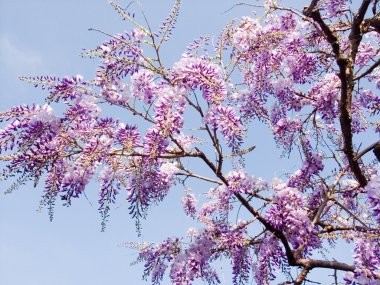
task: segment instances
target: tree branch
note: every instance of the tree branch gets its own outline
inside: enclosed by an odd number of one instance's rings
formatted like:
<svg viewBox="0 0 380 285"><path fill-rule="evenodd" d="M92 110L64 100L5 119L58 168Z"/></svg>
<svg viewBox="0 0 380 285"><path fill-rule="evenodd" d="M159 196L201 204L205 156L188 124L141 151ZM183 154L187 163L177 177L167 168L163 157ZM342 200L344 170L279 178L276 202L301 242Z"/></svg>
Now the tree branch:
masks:
<svg viewBox="0 0 380 285"><path fill-rule="evenodd" d="M353 80L357 81L371 73L372 73L372 71L380 65L380 59L378 59L375 63L364 72L360 75L354 78Z"/></svg>
<svg viewBox="0 0 380 285"><path fill-rule="evenodd" d="M363 173L355 157L355 152L353 148L352 131L352 116L351 111L352 93L354 86L353 73L355 60L358 48L362 37L361 34L360 27L371 0L364 0L355 17L351 29L352 29L349 37L351 42L351 58L349 59L342 54L337 36L333 33L327 24L323 20L319 11L317 10L310 11L309 16L319 24L327 40L330 44L334 53L339 70L339 76L341 83L341 96L339 105L340 113L339 117L344 144L343 150L349 163L350 168L362 188L368 183L367 179Z"/></svg>
<svg viewBox="0 0 380 285"><path fill-rule="evenodd" d="M317 5L319 0L312 0L312 1L309 6L305 7L303 11L303 13L305 16L310 17L311 13L315 8Z"/></svg>
<svg viewBox="0 0 380 285"><path fill-rule="evenodd" d="M313 259L298 259L297 261L296 259L296 264L305 268L309 268L309 270L313 269L314 268L326 268L335 269L343 271L349 271L354 272L355 268L353 265L348 265L348 264L336 261L315 260Z"/></svg>
<svg viewBox="0 0 380 285"><path fill-rule="evenodd" d="M304 268L301 273L297 278L294 283L296 285L301 285L304 280L306 279L307 275L310 271L310 268L304 267Z"/></svg>

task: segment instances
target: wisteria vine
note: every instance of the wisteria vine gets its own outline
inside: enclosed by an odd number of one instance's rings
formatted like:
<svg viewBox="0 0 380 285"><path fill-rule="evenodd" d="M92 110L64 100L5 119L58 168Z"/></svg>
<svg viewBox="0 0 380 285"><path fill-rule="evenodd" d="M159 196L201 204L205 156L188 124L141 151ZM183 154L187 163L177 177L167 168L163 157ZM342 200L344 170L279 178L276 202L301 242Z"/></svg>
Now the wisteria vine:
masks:
<svg viewBox="0 0 380 285"><path fill-rule="evenodd" d="M4 162L0 178L15 181L5 193L11 192L31 180L35 185L44 184L41 205L46 206L52 220L54 207L59 201L68 206L84 194L90 182L97 179L99 186L98 202L104 231L113 205L124 192L130 215L136 221L137 231L141 231L140 221L149 214L149 208L163 200L173 187L185 187L182 203L184 213L198 224L181 237L171 237L155 244L129 244L139 252L137 262L144 263L144 278L158 285L168 277L173 284L191 284L198 278L209 284L218 284L222 281L213 262L222 259L231 259L232 284L249 284L253 279L258 285L279 281L283 284L303 284L311 271L323 268L345 272L344 284L380 284L380 170L378 166L379 150L380 114L380 2L376 0L348 1L313 0L303 9L281 6L280 1L264 0L262 5L243 4L256 10L258 16L247 16L231 21L215 41L206 36L195 40L172 66L165 66L161 58L161 47L170 39L179 15L181 0L176 0L170 13L156 33L146 21L144 26L112 0L110 5L134 27L123 34L107 35L109 39L84 55L100 58L95 78L85 79L79 75L61 78L49 76L20 78L49 92L45 104L21 105L0 113L3 126L0 132L0 160ZM267 127L284 156L298 156L298 170L267 181L254 175L246 165L251 152L261 150L250 144L248 136L257 122ZM346 242L353 249L353 262L340 260L328 246L338 241ZM138 125L131 124L130 117L107 117L101 113L106 104L140 120ZM194 186L199 180L211 186L201 193ZM187 161L194 161L208 169L204 173ZM53 110L57 104L64 108L60 113Z"/></svg>

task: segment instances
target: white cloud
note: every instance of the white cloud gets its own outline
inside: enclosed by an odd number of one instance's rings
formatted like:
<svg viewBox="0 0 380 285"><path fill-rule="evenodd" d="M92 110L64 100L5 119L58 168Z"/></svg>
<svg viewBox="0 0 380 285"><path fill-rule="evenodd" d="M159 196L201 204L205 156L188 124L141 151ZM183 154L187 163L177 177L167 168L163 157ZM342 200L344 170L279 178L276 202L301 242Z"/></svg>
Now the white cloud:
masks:
<svg viewBox="0 0 380 285"><path fill-rule="evenodd" d="M41 73L43 65L42 57L37 53L24 47L20 47L14 44L7 35L0 35L0 64L3 68L3 70L14 73L18 75Z"/></svg>

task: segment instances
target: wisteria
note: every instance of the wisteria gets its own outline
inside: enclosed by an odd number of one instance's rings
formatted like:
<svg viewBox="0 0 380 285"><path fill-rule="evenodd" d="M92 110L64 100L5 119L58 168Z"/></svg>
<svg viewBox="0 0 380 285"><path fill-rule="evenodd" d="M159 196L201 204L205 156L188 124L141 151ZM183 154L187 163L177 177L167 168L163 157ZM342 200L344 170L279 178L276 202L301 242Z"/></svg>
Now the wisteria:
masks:
<svg viewBox="0 0 380 285"><path fill-rule="evenodd" d="M354 252L355 252L354 256L354 260L356 268L354 274L354 278L358 280L359 283L368 284L376 284L370 281L378 276L378 272L380 268L380 250L379 243L378 239L374 239L368 238L370 239L358 239ZM350 278L346 278L348 282Z"/></svg>
<svg viewBox="0 0 380 285"><path fill-rule="evenodd" d="M274 206L267 211L266 215L269 222L275 229L282 231L295 250L303 246L304 254L307 255L310 250L309 248L317 248L321 246L321 242L316 234L316 230L309 219L304 198L296 188L287 187L285 183L281 183L274 186L275 194L273 198Z"/></svg>
<svg viewBox="0 0 380 285"><path fill-rule="evenodd" d="M380 96L380 1L314 0L304 7L281 6L281 1L265 0L258 4L239 3L255 10L252 14L229 21L218 37L203 36L193 41L172 64L167 64L161 47L171 40L180 11L181 1L176 0L171 11L157 31L148 22L143 13L142 22L115 2L109 1L118 14L132 26L122 34L111 35L99 30L108 39L82 54L99 60L94 78L86 79L79 75L60 78L53 76L20 77L47 92L45 103L16 106L0 113L0 160L2 164L0 179L14 182L4 193L10 193L30 181L43 192L40 206L47 208L51 220L58 205L70 206L94 189L93 182L98 184L98 208L101 218L101 229L105 230L116 203L126 206L139 234L143 232L142 219L149 218L149 209L157 207L174 192L181 207L183 218L193 226L188 231L160 241L130 245L138 254L137 261L144 264L143 278L152 284L195 284L199 279L208 284L304 284L327 281L310 274L324 268L339 282L358 285L380 284L380 178L378 165L380 158ZM231 281L223 281L219 261L231 268ZM341 244L352 251L352 260L344 260L338 251ZM290 160L291 165L285 169L273 157L277 155L284 161ZM263 179L255 171L269 169ZM277 149L270 150L272 141Z"/></svg>
<svg viewBox="0 0 380 285"><path fill-rule="evenodd" d="M366 187L368 198L370 202L371 212L372 210L372 215L378 224L379 226L380 224L380 176L378 175L374 175L371 180Z"/></svg>
<svg viewBox="0 0 380 285"><path fill-rule="evenodd" d="M218 105L226 98L227 90L226 82L223 79L223 75L219 66L208 61L211 61L206 58L199 58L184 56L178 62L173 65L173 81L176 83L189 89L196 89L198 86L202 91L203 96L208 103Z"/></svg>

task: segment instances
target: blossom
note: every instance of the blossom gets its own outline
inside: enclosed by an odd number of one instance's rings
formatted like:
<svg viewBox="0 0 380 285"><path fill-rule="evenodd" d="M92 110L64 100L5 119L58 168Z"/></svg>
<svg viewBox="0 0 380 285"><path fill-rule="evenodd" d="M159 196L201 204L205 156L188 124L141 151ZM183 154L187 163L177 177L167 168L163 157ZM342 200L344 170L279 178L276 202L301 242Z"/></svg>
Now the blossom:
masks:
<svg viewBox="0 0 380 285"><path fill-rule="evenodd" d="M340 94L339 95L340 85L340 80L336 74L326 74L324 79L316 83L310 90L308 95L316 100L311 102L318 110L322 114L322 118L327 122L330 122L336 118L338 113L338 102Z"/></svg>
<svg viewBox="0 0 380 285"><path fill-rule="evenodd" d="M227 94L227 87L220 68L218 65L208 62L206 58L191 57L184 55L179 61L173 65L172 72L173 82L189 89L194 89L198 87L202 90L202 93L207 102L211 104L220 104L225 98Z"/></svg>
<svg viewBox="0 0 380 285"><path fill-rule="evenodd" d="M139 140L140 139L140 135L138 131L136 126L131 126L120 123L116 133L116 142L117 142L124 147L122 148L128 151L132 151L136 146L137 148Z"/></svg>
<svg viewBox="0 0 380 285"><path fill-rule="evenodd" d="M258 257L257 261L254 266L255 279L258 285L262 285L269 284L269 281L274 279L275 275L273 273L273 267L275 266L278 268L283 264L285 259L285 255L282 250L277 239L271 234L266 234L262 242L259 246L258 253Z"/></svg>
<svg viewBox="0 0 380 285"><path fill-rule="evenodd" d="M101 95L109 102L112 104L120 105L124 106L128 101L131 97L127 94L128 86L127 84L124 84L119 81L114 81L113 84L106 82L102 87Z"/></svg>
<svg viewBox="0 0 380 285"><path fill-rule="evenodd" d="M155 96L156 92L157 85L154 81L154 75L152 71L148 70L139 70L138 72L134 73L131 77L131 92L133 96L144 101L146 104L150 104Z"/></svg>
<svg viewBox="0 0 380 285"><path fill-rule="evenodd" d="M318 0L313 13L299 17L292 10L276 7L279 0L263 0L265 13L262 17L243 17L228 24L214 44L212 38L202 37L194 41L180 59L171 66L165 66L161 46L171 36L178 14L181 0L176 0L172 11L156 33L135 22L133 17L111 0L111 4L124 18L133 21L134 30L111 36L86 55L101 58L95 78L88 82L79 75L60 78L46 76L23 79L48 91L45 105L16 106L0 114L0 119L5 125L0 131L0 159L5 165L0 174L0 180L16 177L9 192L30 180L37 186L39 180L44 182L41 205L48 207L51 219L56 200L60 197L67 206L84 193L92 181L98 183L98 209L101 215L103 228L120 193L126 192L129 213L135 222L140 234L141 220L146 218L149 209L163 201L174 186L185 186L185 193L180 202L185 213L198 228L188 230L184 237L170 237L159 243L137 244L138 260L144 264L144 277L156 285L163 282L165 273L171 284L194 284L198 278L209 284L221 283L212 263L220 258L231 259L232 285L249 283L253 272L257 284L268 284L277 277L276 270L280 269L292 282L295 272L290 267L305 264L304 273L322 266L352 269L350 260L345 267L341 261L333 262L333 254L322 261L312 254L326 244L332 244L338 239L354 244L353 264L356 269L345 278L349 284L376 284L379 274L379 241L372 223L380 224L380 178L369 155L357 160L358 166L353 173L347 162L347 157L354 154L341 150L357 149L367 136L380 131L376 116L380 110L380 99L374 89L380 88L380 71L378 60L379 33L373 31L375 18L359 19L346 0ZM284 157L299 158L299 167L292 173L277 173L288 177L287 181L275 181L271 185L253 175L246 155L252 148L243 149L244 144L253 145L246 133L252 125L257 132L254 139L262 139L267 133L260 128L266 126ZM196 186L213 185L204 196L193 194L186 186L198 180L203 182ZM350 179L361 170L367 178L372 175L366 187ZM371 0L361 7L376 10L377 1ZM341 74L347 58L348 65L347 78ZM53 112L53 104L61 102L63 109ZM269 154L267 161L257 161L276 167ZM348 111L347 121L342 116L342 111ZM342 100L341 95L348 95L347 103ZM242 217L248 221L234 222ZM352 146L349 135L357 145ZM362 36L352 38L359 31ZM361 202L369 202L366 209Z"/></svg>
<svg viewBox="0 0 380 285"><path fill-rule="evenodd" d="M293 248L296 249L302 245L305 246L304 253L307 254L313 249L320 247L321 243L320 239L318 238L316 229L312 224L308 216L307 210L305 206L305 199L302 195L301 192L294 188L287 187L285 183L282 183L274 186L275 192L273 199L274 205L266 212L266 218L271 225L277 230L284 232Z"/></svg>
<svg viewBox="0 0 380 285"><path fill-rule="evenodd" d="M143 139L144 143L144 153L145 153L151 157L155 157L163 153L168 145L168 142L166 138L162 136L161 132L157 129L156 128L152 128L148 130Z"/></svg>
<svg viewBox="0 0 380 285"><path fill-rule="evenodd" d="M41 107L42 108L37 107L35 111L31 116L30 124L33 124L39 122L45 123L49 125L53 125L58 123L58 118L53 114L53 110L52 107L47 104L46 104Z"/></svg>
<svg viewBox="0 0 380 285"><path fill-rule="evenodd" d="M378 224L380 225L380 175L376 174L371 177L371 179L365 188L367 192L368 199L370 203L370 207L372 212L372 215Z"/></svg>
<svg viewBox="0 0 380 285"><path fill-rule="evenodd" d="M154 108L155 114L155 122L157 126L157 129L161 132L163 136L168 136L169 134L178 133L183 125L183 118L182 116L185 109L186 103L184 96L186 90L183 88L165 86L165 87L160 89L158 98Z"/></svg>
<svg viewBox="0 0 380 285"><path fill-rule="evenodd" d="M71 197L77 198L84 190L86 186L90 181L94 174L99 164L98 162L92 162L89 164L86 163L84 157L79 160L74 164L68 167L66 170L62 180L62 193L61 199L67 202L68 206L71 202Z"/></svg>
<svg viewBox="0 0 380 285"><path fill-rule="evenodd" d="M128 196L127 200L130 204L129 209L132 216L137 219L137 224L140 217L145 217L147 210L152 203L162 201L167 194L171 186L175 184L174 177L177 170L174 166L166 163L165 164L160 160L149 157L136 157L133 161L133 166L128 171L128 182L127 186Z"/></svg>
<svg viewBox="0 0 380 285"><path fill-rule="evenodd" d="M211 237L206 234L199 234L184 252L179 253L173 261L173 265L170 272L170 277L173 283L176 284L190 283L192 281L196 278L208 279L210 280L215 279L215 272L211 269L209 264L209 260L212 254L212 250L214 246L214 241Z"/></svg>
<svg viewBox="0 0 380 285"><path fill-rule="evenodd" d="M354 250L354 254L353 259L354 257L355 271L354 278L360 280L366 280L369 282L360 284L373 284L368 281L374 280L378 273L380 269L380 253L379 240L374 238L360 238L356 240L356 246Z"/></svg>
<svg viewBox="0 0 380 285"><path fill-rule="evenodd" d="M238 147L241 143L244 137L245 133L245 129L241 120L240 117L235 114L235 110L231 107L219 106L212 106L208 111L204 119L206 123L211 124L214 129L219 129L222 134L226 140L227 145L231 147Z"/></svg>
<svg viewBox="0 0 380 285"><path fill-rule="evenodd" d="M323 8L328 16L331 17L342 15L344 11L348 9L347 3L349 2L346 0L334 0L330 1L328 0L324 0L320 2L320 7Z"/></svg>
<svg viewBox="0 0 380 285"><path fill-rule="evenodd" d="M190 193L187 193L182 199L182 204L185 212L187 216L194 218L196 214L196 211L197 201L194 194Z"/></svg>

